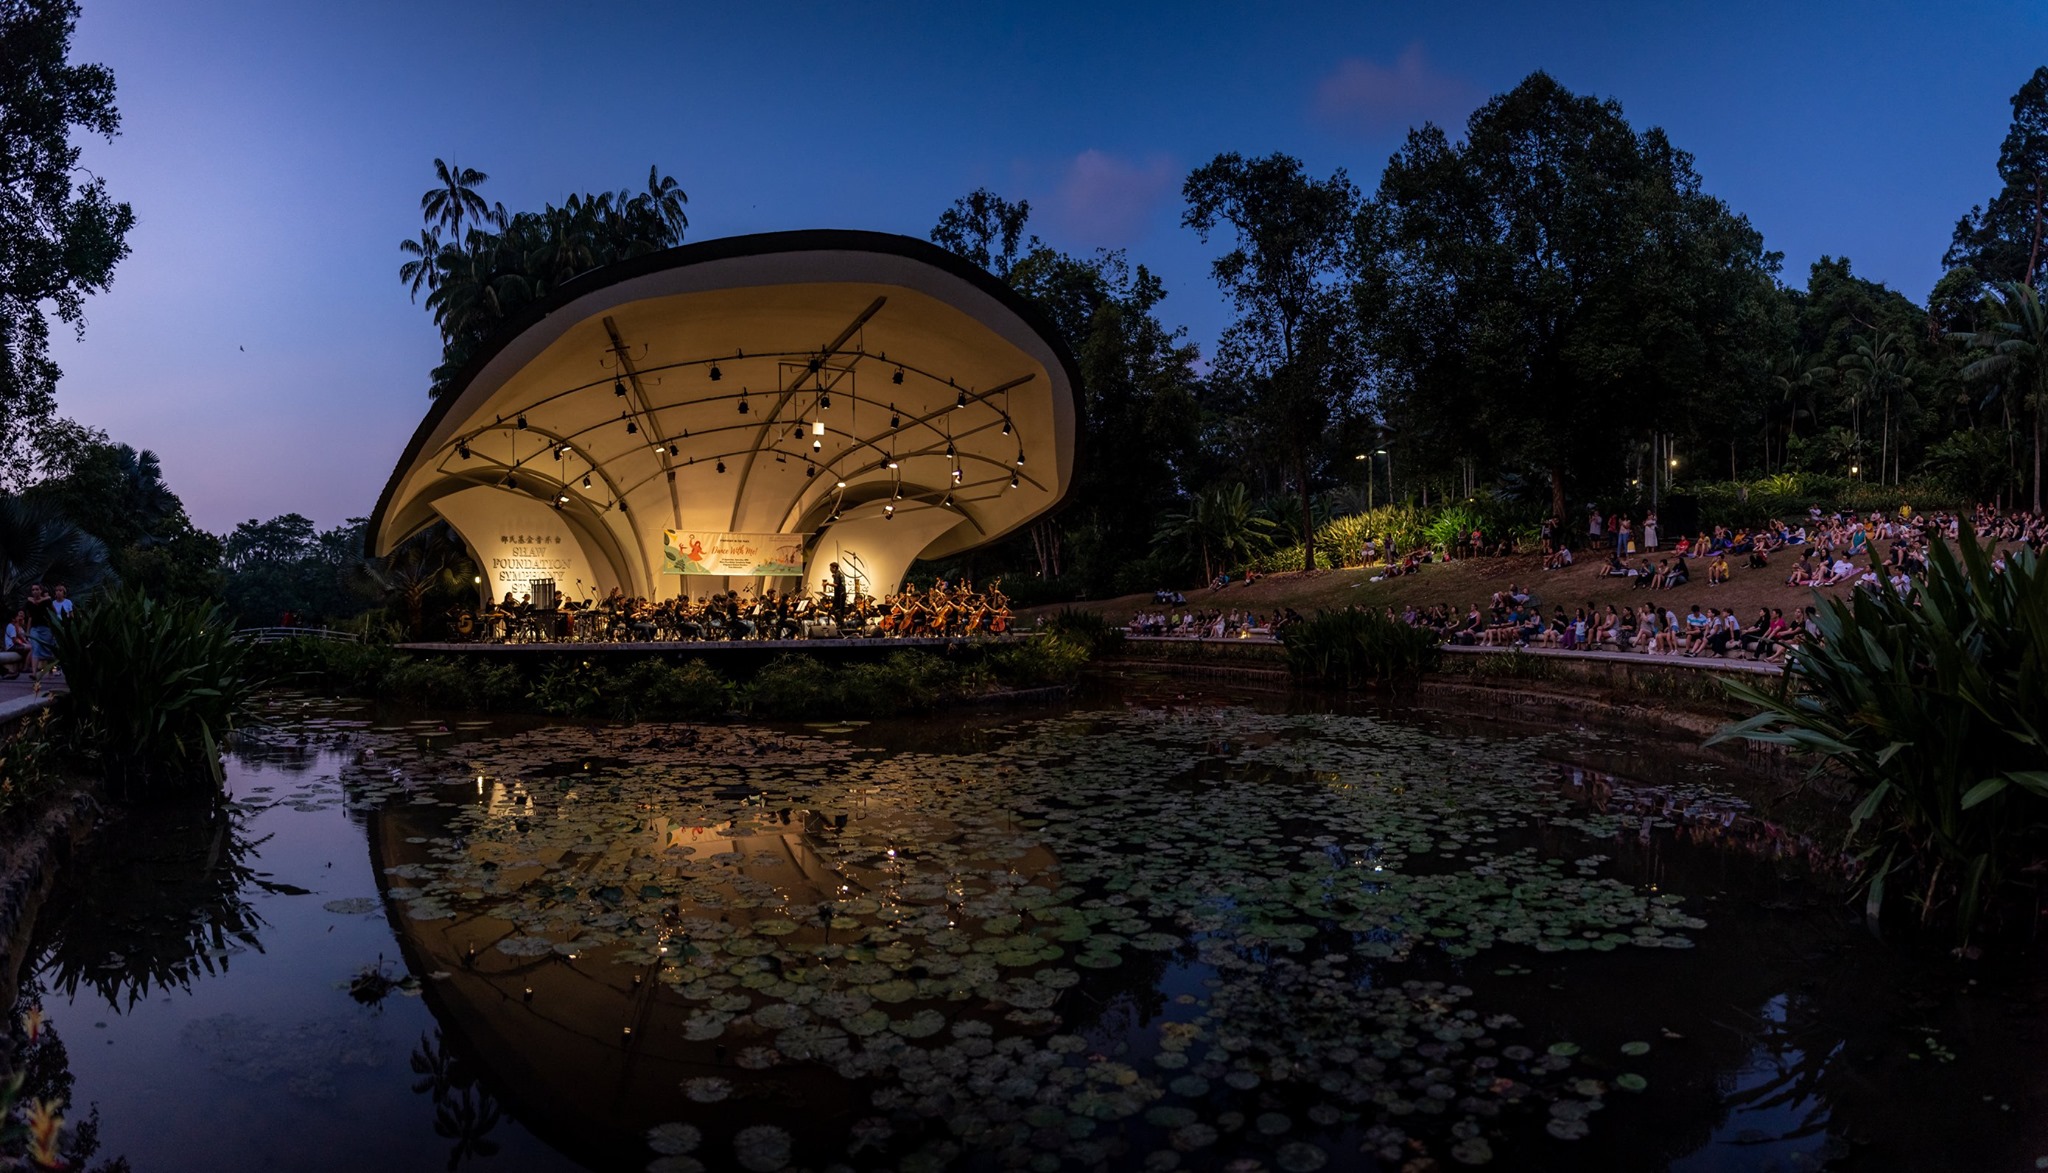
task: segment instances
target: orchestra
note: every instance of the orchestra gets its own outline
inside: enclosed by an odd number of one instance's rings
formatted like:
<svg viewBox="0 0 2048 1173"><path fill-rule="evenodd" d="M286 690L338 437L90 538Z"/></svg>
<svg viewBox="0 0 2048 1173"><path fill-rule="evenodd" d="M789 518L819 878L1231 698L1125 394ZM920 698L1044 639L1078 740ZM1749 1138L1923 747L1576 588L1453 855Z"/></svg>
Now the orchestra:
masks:
<svg viewBox="0 0 2048 1173"><path fill-rule="evenodd" d="M849 599L828 580L818 594L770 589L748 599L736 590L703 597L656 600L628 596L616 587L603 599L568 600L557 595L550 583L535 583L536 590L520 596L508 590L501 601L481 613L459 608L448 612L449 627L458 639L506 643L561 642L672 642L826 638L905 638L960 639L1008 634L1012 625L1011 607L998 578L981 590L969 583L940 580L927 587L907 586L883 598L860 592ZM549 602L536 603L536 593Z"/></svg>

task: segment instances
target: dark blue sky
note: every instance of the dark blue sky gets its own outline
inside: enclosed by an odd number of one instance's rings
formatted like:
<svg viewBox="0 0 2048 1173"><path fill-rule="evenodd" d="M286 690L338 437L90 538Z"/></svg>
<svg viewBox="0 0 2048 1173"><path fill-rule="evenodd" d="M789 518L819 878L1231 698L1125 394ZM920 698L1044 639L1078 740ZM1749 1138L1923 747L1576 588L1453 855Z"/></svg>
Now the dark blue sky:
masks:
<svg viewBox="0 0 2048 1173"><path fill-rule="evenodd" d="M1108 4L273 4L85 0L76 54L115 69L125 134L86 158L139 213L133 251L110 293L93 301L83 343L59 342L63 411L163 456L170 481L205 528L297 510L327 525L367 511L425 405L425 375L438 350L430 321L396 282L396 242L418 229L417 201L437 154L492 174L486 193L516 210L587 189L641 185L656 162L690 193L691 239L784 228L857 227L924 235L948 201L980 184L1034 204L1034 229L1059 248L1124 247L1168 282L1164 314L1206 345L1228 318L1205 267L1212 250L1178 227L1180 178L1219 151L1296 153L1319 173L1342 166L1368 191L1407 127L1428 118L1459 126L1473 105L1540 67L1574 90L1618 99L1636 126L1659 125L1694 156L1708 188L1754 220L1797 285L1816 256L1834 254L1919 300L1933 284L1954 218L1989 195L2012 92L2048 57L2048 8L2037 3L1409 4L1126 5Z"/></svg>

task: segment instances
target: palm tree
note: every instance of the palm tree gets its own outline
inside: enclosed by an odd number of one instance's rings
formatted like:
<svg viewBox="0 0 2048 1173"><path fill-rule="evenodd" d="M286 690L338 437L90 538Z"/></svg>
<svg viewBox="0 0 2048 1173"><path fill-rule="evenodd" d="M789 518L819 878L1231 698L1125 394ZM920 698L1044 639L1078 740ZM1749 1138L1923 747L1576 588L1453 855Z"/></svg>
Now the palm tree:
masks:
<svg viewBox="0 0 2048 1173"><path fill-rule="evenodd" d="M1185 509L1165 515L1154 537L1154 544L1162 547L1186 542L1197 553L1202 564L1204 581L1212 580L1218 572L1247 559L1265 548L1276 525L1258 511L1243 483L1210 488L1189 498Z"/></svg>
<svg viewBox="0 0 2048 1173"><path fill-rule="evenodd" d="M2033 511L2042 511L2042 478L2043 414L2048 411L2048 311L2044 311L2038 291L2022 282L2000 282L1997 294L1986 299L1986 326L1983 330L1951 332L1950 339L1963 342L1970 351L1988 351L1963 369L1965 380L1994 382L1988 401L2003 392L2013 394L2032 415L2033 473Z"/></svg>
<svg viewBox="0 0 2048 1173"><path fill-rule="evenodd" d="M440 257L444 247L437 232L431 228L424 228L417 239L408 239L400 242L399 248L409 259L401 264L399 274L401 281L407 285L414 301L423 287L430 292L438 286Z"/></svg>
<svg viewBox="0 0 2048 1173"><path fill-rule="evenodd" d="M64 517L52 503L0 495L0 605L6 606L9 617L31 584L64 582L75 597L84 597L112 578L105 544Z"/></svg>
<svg viewBox="0 0 2048 1173"><path fill-rule="evenodd" d="M459 592L463 581L473 570L465 547L445 524L431 527L403 543L389 557L364 559L362 570L379 587L403 603L406 610L409 636L419 639L424 633L424 602L432 591Z"/></svg>
<svg viewBox="0 0 2048 1173"><path fill-rule="evenodd" d="M1832 380L1837 372L1819 356L1804 356L1789 354L1781 359L1771 381L1782 393L1782 402L1788 406L1787 443L1796 435L1796 422L1804 406L1806 416L1818 420L1813 403L1816 392Z"/></svg>
<svg viewBox="0 0 2048 1173"><path fill-rule="evenodd" d="M421 196L421 208L428 225L447 229L453 237L460 238L463 220L486 221L491 220L491 207L475 189L488 180L488 175L474 169L454 166L437 157L434 161L436 185Z"/></svg>
<svg viewBox="0 0 2048 1173"><path fill-rule="evenodd" d="M1865 394L1881 403L1883 414L1879 483L1883 483L1891 460L1891 432L1892 410L1896 402L1904 411L1902 401L1914 384L1918 369L1897 334L1888 331L1873 336L1860 336L1855 339L1853 352L1843 356L1838 362L1844 381L1854 389L1854 402L1858 407Z"/></svg>

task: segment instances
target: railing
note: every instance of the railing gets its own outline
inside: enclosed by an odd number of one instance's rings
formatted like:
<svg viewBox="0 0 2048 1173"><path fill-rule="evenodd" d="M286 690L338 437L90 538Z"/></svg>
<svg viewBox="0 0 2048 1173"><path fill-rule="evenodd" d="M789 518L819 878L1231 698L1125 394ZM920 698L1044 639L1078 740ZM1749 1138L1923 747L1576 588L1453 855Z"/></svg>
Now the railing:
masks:
<svg viewBox="0 0 2048 1173"><path fill-rule="evenodd" d="M237 631L235 638L258 644L266 644L295 639L316 639L356 643L361 641L361 636L355 633L323 628L273 626L269 627L243 628Z"/></svg>

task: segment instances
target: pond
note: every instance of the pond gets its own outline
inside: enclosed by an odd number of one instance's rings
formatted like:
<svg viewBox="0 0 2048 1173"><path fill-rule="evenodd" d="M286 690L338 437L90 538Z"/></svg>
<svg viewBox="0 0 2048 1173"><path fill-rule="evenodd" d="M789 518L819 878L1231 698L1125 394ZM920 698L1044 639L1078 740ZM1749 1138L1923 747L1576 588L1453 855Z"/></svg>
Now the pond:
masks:
<svg viewBox="0 0 2048 1173"><path fill-rule="evenodd" d="M137 1170L966 1169L2016 1169L2048 1154L2048 1094L2039 975L1911 959L1863 934L1835 881L1836 852L1790 833L1755 808L1790 785L1675 739L1408 708L1340 710L1272 699L1196 698L1142 684L1059 709L893 723L804 726L626 726L385 719L329 701L281 697L267 742L232 757L225 811L138 811L109 828L44 912L22 1006L39 1008L30 1085L96 1108L98 1158L127 1157Z"/></svg>

